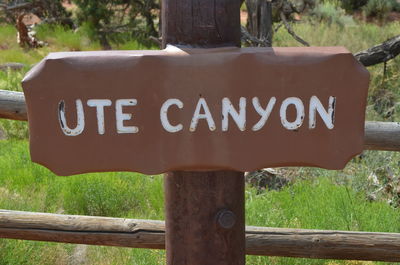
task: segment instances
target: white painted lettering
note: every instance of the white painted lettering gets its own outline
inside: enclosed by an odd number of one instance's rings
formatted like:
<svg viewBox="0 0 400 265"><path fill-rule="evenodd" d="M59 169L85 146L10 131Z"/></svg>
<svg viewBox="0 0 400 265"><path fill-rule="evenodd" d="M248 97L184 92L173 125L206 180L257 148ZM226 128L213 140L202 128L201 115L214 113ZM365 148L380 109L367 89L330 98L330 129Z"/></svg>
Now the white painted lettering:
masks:
<svg viewBox="0 0 400 265"><path fill-rule="evenodd" d="M102 135L105 133L104 114L104 107L107 106L111 106L112 104L111 100L107 99L91 99L87 101L87 105L91 107L96 107L97 122L98 128L98 132L101 136Z"/></svg>
<svg viewBox="0 0 400 265"><path fill-rule="evenodd" d="M283 101L280 110L280 114L281 122L284 127L289 130L295 130L302 126L305 114L304 111L304 106L300 98L294 97L289 97ZM294 105L296 109L296 117L295 121L291 122L290 123L287 119L287 109L289 105Z"/></svg>
<svg viewBox="0 0 400 265"><path fill-rule="evenodd" d="M74 102L76 103L77 123L76 127L72 129L67 125L65 113L65 103L62 99L59 103L58 114L60 126L63 132L66 136L75 136L80 135L83 131L85 127L85 120L83 106L82 102L79 98Z"/></svg>
<svg viewBox="0 0 400 265"><path fill-rule="evenodd" d="M325 109L320 100L316 96L312 96L310 100L309 113L309 128L313 130L316 126L316 113L317 111L328 129L333 129L334 127L334 120L335 108L336 98L332 96L329 97L329 103L328 110Z"/></svg>
<svg viewBox="0 0 400 265"><path fill-rule="evenodd" d="M260 105L259 99L258 97L254 97L252 100L252 101L254 108L261 117L260 119L252 128L253 131L257 131L263 128L269 117L276 102L276 98L275 97L271 97L265 109Z"/></svg>
<svg viewBox="0 0 400 265"><path fill-rule="evenodd" d="M214 131L216 128L216 126L210 111L206 102L204 98L200 98L198 102L190 124L190 131L192 132L196 131L197 126L200 119L206 119L210 131ZM204 113L200 113L200 112L202 108Z"/></svg>
<svg viewBox="0 0 400 265"><path fill-rule="evenodd" d="M116 107L115 105L116 113L116 122L117 132L120 134L134 133L138 133L139 130L137 126L124 126L124 121L129 120L131 120L132 116L132 114L123 113L123 106L136 106L137 104L137 100L135 99L120 99L116 100Z"/></svg>
<svg viewBox="0 0 400 265"><path fill-rule="evenodd" d="M239 103L239 112L234 108L229 98L226 97L222 99L222 131L228 131L229 123L229 115L232 115L231 116L241 131L245 131L246 127L246 98L242 97L240 98Z"/></svg>
<svg viewBox="0 0 400 265"><path fill-rule="evenodd" d="M171 124L168 118L168 110L172 105L176 105L179 109L182 109L184 105L182 101L178 99L167 99L169 100L165 101L160 110L160 117L162 125L166 131L173 133L180 131L183 129L183 125L182 124L172 125Z"/></svg>

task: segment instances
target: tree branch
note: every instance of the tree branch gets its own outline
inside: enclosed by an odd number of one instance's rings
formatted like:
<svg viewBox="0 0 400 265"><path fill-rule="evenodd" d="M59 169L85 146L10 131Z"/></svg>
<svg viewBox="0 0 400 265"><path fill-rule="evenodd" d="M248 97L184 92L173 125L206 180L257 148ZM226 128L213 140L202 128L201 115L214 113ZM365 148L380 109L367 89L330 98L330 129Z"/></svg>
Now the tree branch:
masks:
<svg viewBox="0 0 400 265"><path fill-rule="evenodd" d="M362 64L367 67L375 65L380 63L384 63L394 58L400 54L400 35L392 38L380 44L366 50L359 52L355 54L355 58Z"/></svg>
<svg viewBox="0 0 400 265"><path fill-rule="evenodd" d="M257 38L250 34L245 27L241 26L241 41L247 43L252 46L263 47L269 47L271 46L268 40L268 38L264 40L260 39Z"/></svg>
<svg viewBox="0 0 400 265"><path fill-rule="evenodd" d="M283 23L285 27L288 32L295 40L299 42L305 46L309 47L311 45L306 41L304 40L295 33L291 27L289 22L288 22L284 13L282 12L280 12L280 16Z"/></svg>

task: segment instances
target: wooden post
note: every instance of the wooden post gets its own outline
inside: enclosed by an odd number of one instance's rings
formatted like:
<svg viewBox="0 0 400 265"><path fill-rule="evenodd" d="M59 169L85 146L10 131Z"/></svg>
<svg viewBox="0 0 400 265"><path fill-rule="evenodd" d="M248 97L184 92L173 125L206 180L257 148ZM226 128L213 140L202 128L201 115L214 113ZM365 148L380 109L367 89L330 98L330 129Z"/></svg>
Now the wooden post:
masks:
<svg viewBox="0 0 400 265"><path fill-rule="evenodd" d="M192 264L210 264L229 265L245 263L245 233L244 210L244 176L242 172L226 171L216 172L172 172L165 175L166 240L167 264L171 265ZM168 44L208 48L224 46L240 46L240 1L224 0L163 0L162 7L163 24L162 35L164 47Z"/></svg>
<svg viewBox="0 0 400 265"><path fill-rule="evenodd" d="M240 1L224 0L163 0L162 5L162 33L163 45L169 44L180 45L190 45L196 47L206 47L210 48L224 46L240 46Z"/></svg>
<svg viewBox="0 0 400 265"><path fill-rule="evenodd" d="M192 264L190 265L203 264L237 265L245 263L245 236L244 213L244 178L242 172L220 171L218 172L175 172L169 173L165 176L166 226L166 240L167 264L171 265Z"/></svg>

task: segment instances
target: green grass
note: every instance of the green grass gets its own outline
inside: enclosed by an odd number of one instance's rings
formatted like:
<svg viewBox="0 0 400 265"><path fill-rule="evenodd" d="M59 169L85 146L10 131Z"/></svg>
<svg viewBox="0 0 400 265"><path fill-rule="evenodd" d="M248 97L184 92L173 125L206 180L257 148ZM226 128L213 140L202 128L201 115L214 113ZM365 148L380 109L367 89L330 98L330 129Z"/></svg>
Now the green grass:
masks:
<svg viewBox="0 0 400 265"><path fill-rule="evenodd" d="M344 185L338 185L326 178L318 178L317 180L311 181L307 180L299 181L281 191L271 191L257 195L255 191L247 190L247 203L246 208L248 224L260 226L300 228L307 229L340 230L365 231L396 232L400 232L400 212L390 207L383 202L369 202L365 200L364 194L358 193Z"/></svg>
<svg viewBox="0 0 400 265"><path fill-rule="evenodd" d="M29 154L27 141L0 141L0 167L1 171L0 186L6 189L2 193L5 197L0 196L0 208L13 210L17 206L19 210L53 212L62 212L68 214L76 214L106 216L145 218L162 218L163 204L161 179L159 176L149 177L133 173L124 173L120 172L87 174L70 177L58 177L45 168L31 163ZM11 202L6 199L11 196L19 203L4 205ZM39 198L31 198L31 194L39 194Z"/></svg>
<svg viewBox="0 0 400 265"><path fill-rule="evenodd" d="M16 62L26 64L29 68L33 64L37 63L39 61L49 52L45 49L25 49L18 46L17 39L17 32L14 26L10 25L5 25L1 24L0 27L0 64L11 62Z"/></svg>
<svg viewBox="0 0 400 265"><path fill-rule="evenodd" d="M42 166L31 163L28 151L28 144L26 140L2 140L0 144L0 208L5 209L69 214L76 214L148 219L163 219L163 197L162 178L158 176L145 176L133 173L105 173L87 174L70 177L62 177L56 176ZM355 160L343 171L314 170L306 168L298 171L299 180L280 191L271 191L258 194L254 188L246 187L246 225L278 227L392 232L400 232L400 211L381 201L368 203L362 188L358 190L350 185L343 185L343 182L349 182L351 172L359 169L363 163L383 163L372 154L365 157L369 162L362 162ZM36 242L13 240L0 240L0 264L65 264L69 262L75 250L75 245ZM87 264L164 264L165 253L161 251L89 246L86 253ZM248 264L327 264L332 261L279 258L257 257L247 256ZM386 157L385 159L398 161L398 156ZM8 254L15 249L13 256Z"/></svg>
<svg viewBox="0 0 400 265"><path fill-rule="evenodd" d="M303 37L305 40L309 41L312 46L344 46L352 52L357 52L378 44L391 37L398 35L398 28L400 27L400 23L398 22L389 23L383 26L379 26L374 24L359 23L352 26L348 26L344 28L342 26L334 24L320 23L316 25L312 25L308 23L298 23L293 25L293 28L298 35ZM274 46L302 46L288 34L284 28L281 28L274 36Z"/></svg>
<svg viewBox="0 0 400 265"><path fill-rule="evenodd" d="M83 26L76 30L75 31L67 29L61 26L51 25L40 25L36 30L38 39L46 42L49 48L49 49L53 50L55 46L57 50L68 51L75 51L96 50L100 50L101 48L99 41L93 40L92 36L93 34L88 26Z"/></svg>
<svg viewBox="0 0 400 265"><path fill-rule="evenodd" d="M163 203L162 180L161 176L145 176L133 173L116 173L88 174L69 177L60 177L56 176L42 166L32 164L30 160L27 141L6 140L0 142L0 209L18 210L56 213L107 216L147 219L163 219ZM0 240L0 264L67 264L71 257L76 246L72 245L14 240ZM138 250L119 248L93 247L88 248L88 264L163 264L164 251L144 250Z"/></svg>

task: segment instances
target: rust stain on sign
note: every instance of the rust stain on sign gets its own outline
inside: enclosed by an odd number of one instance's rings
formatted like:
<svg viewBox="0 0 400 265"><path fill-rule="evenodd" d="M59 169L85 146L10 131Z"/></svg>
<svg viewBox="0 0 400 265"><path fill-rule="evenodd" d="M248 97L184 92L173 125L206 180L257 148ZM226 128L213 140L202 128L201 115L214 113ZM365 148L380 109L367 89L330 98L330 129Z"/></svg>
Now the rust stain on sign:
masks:
<svg viewBox="0 0 400 265"><path fill-rule="evenodd" d="M104 171L135 171L148 174L155 174L175 170L229 170L248 171L265 167L284 166L313 166L331 169L341 169L355 155L363 151L364 119L369 77L367 70L359 64L347 50L339 47L313 48L240 48L194 49L181 50L176 48L159 51L117 51L52 53L32 69L22 81L27 102L30 131L30 146L32 160L47 167L57 174L64 175Z"/></svg>

